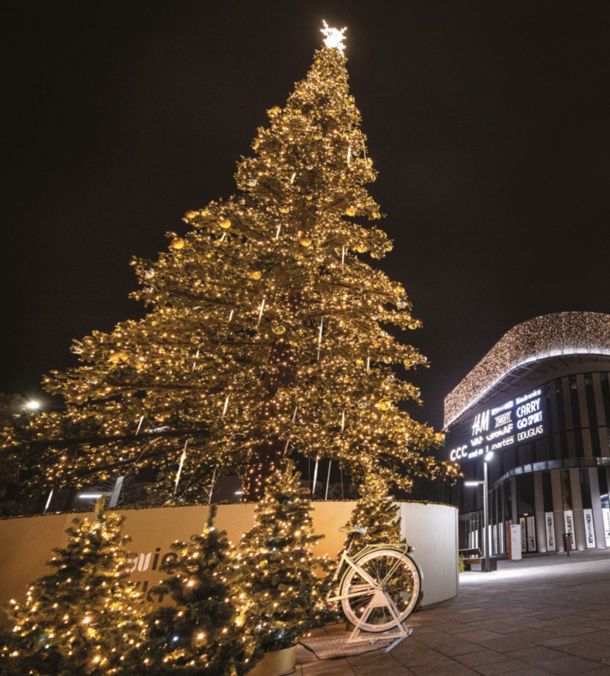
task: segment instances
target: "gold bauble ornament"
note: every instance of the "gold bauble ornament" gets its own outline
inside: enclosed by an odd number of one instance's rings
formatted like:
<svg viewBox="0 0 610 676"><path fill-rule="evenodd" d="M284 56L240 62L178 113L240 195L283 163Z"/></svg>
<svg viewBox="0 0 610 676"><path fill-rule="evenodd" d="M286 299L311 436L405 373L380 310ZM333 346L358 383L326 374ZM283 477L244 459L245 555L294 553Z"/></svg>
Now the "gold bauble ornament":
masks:
<svg viewBox="0 0 610 676"><path fill-rule="evenodd" d="M365 363L364 362L362 359L356 359L355 362L357 365L361 365Z"/></svg>
<svg viewBox="0 0 610 676"><path fill-rule="evenodd" d="M345 212L347 216L352 217L356 216L356 211L354 208L350 207L348 207Z"/></svg>
<svg viewBox="0 0 610 676"><path fill-rule="evenodd" d="M363 245L358 245L356 248L357 252L362 254L363 253L367 250L366 249Z"/></svg>
<svg viewBox="0 0 610 676"><path fill-rule="evenodd" d="M313 197L312 195L306 195L305 199L308 201L312 201Z"/></svg>
<svg viewBox="0 0 610 676"><path fill-rule="evenodd" d="M409 323L408 326L409 329L413 330L418 328L418 325L415 323Z"/></svg>
<svg viewBox="0 0 610 676"><path fill-rule="evenodd" d="M170 247L176 250L178 250L183 249L185 245L185 241L181 238L174 238L171 243Z"/></svg>
<svg viewBox="0 0 610 676"><path fill-rule="evenodd" d="M190 210L185 213L185 217L188 219L190 219L194 218L198 215L197 212Z"/></svg>
<svg viewBox="0 0 610 676"><path fill-rule="evenodd" d="M119 363L128 359L128 354L122 351L118 351L120 352L112 352L109 357L110 362L113 363Z"/></svg>
<svg viewBox="0 0 610 676"><path fill-rule="evenodd" d="M248 277L253 280L260 280L262 276L262 273L259 271L254 271L249 273Z"/></svg>
<svg viewBox="0 0 610 676"><path fill-rule="evenodd" d="M307 247L311 246L312 242L312 240L308 238L302 238L300 241L301 246L306 247Z"/></svg>
<svg viewBox="0 0 610 676"><path fill-rule="evenodd" d="M388 400L381 400L377 403L376 407L383 411L387 411L391 406L391 402Z"/></svg>
<svg viewBox="0 0 610 676"><path fill-rule="evenodd" d="M299 109L297 109L294 111L296 115L301 115L302 113L303 112Z"/></svg>
<svg viewBox="0 0 610 676"><path fill-rule="evenodd" d="M269 110L269 114L273 116L277 115L281 112L281 108L278 106L274 106Z"/></svg>
<svg viewBox="0 0 610 676"><path fill-rule="evenodd" d="M289 207L283 206L279 208L280 213L284 214L288 214L290 211Z"/></svg>
<svg viewBox="0 0 610 676"><path fill-rule="evenodd" d="M227 229L231 227L231 223L230 219L226 218L224 218L219 222L219 226L224 229Z"/></svg>
<svg viewBox="0 0 610 676"><path fill-rule="evenodd" d="M277 322L273 322L272 325L272 330L274 334L280 335L284 334L286 331L286 327L281 324Z"/></svg>

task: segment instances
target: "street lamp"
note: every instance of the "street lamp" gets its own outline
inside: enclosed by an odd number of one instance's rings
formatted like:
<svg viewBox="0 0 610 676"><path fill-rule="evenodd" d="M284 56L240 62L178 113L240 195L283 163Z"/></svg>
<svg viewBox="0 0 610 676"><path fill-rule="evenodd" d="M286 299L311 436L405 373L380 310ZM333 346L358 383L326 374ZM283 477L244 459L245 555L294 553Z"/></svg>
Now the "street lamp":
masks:
<svg viewBox="0 0 610 676"><path fill-rule="evenodd" d="M484 552L485 564L482 568L483 572L491 572L490 555L489 528L489 519L488 474L488 463L493 457L493 452L487 452L484 456L484 481L465 481L464 486L474 486L483 485L483 501L484 523L484 536L483 540L484 546Z"/></svg>

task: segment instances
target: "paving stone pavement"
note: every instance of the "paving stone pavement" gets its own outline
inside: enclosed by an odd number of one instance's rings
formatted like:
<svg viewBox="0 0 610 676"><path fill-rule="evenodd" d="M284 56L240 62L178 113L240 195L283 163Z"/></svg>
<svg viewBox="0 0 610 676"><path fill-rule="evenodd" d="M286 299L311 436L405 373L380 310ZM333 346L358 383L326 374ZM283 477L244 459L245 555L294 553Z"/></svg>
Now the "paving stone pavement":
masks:
<svg viewBox="0 0 610 676"><path fill-rule="evenodd" d="M459 594L453 599L427 607L409 618L408 623L414 629L413 634L388 654L379 650L355 657L318 661L301 647L298 652L296 672L297 676L523 676L576 676L584 673L593 676L610 676L610 549L525 559L521 561L500 561L496 573L469 572L461 574ZM345 625L335 625L318 631L321 636L345 633Z"/></svg>

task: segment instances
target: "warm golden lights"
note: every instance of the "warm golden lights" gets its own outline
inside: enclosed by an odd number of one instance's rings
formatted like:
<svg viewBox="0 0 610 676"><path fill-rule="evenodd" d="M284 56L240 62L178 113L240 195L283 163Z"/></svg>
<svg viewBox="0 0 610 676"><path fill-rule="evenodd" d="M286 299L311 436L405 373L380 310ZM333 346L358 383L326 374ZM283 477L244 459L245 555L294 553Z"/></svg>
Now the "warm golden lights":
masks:
<svg viewBox="0 0 610 676"><path fill-rule="evenodd" d="M133 261L141 287L132 295L147 304L144 318L122 322L111 333L95 332L72 345L79 366L45 377L45 389L65 399L66 410L31 416L4 436L1 448L10 455L28 448L36 458L30 482L47 489L115 479L121 474L148 467L157 471L155 491L160 500L207 502L219 475L240 475L245 500L260 500L265 485L290 454L336 461L356 484L371 472L408 491L414 474L453 476L457 470L451 464L437 464L423 453L442 442L442 436L410 417L405 407L420 404L419 390L404 379L404 370L427 364L424 356L400 339L401 331L418 327L403 287L375 266L393 247L385 232L377 226L380 208L366 187L377 179L354 98L350 93L343 47L344 31L326 28L332 45L317 51L307 78L297 83L283 108L271 107L267 124L257 130L252 152L237 165L235 194L186 213L188 233L169 233L170 245L155 261L140 259Z"/></svg>

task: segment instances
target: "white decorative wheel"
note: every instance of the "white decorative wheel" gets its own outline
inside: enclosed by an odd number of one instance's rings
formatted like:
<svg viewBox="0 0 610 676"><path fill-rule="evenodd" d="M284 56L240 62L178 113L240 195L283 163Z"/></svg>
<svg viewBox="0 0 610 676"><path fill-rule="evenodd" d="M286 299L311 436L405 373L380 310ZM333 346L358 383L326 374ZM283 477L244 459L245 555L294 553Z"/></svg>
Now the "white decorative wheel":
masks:
<svg viewBox="0 0 610 676"><path fill-rule="evenodd" d="M418 601L421 589L421 581L417 567L411 558L401 551L392 549L377 549L355 558L341 581L339 594L345 616L354 626L360 622L359 628L366 632L384 632L403 623L414 609Z"/></svg>

